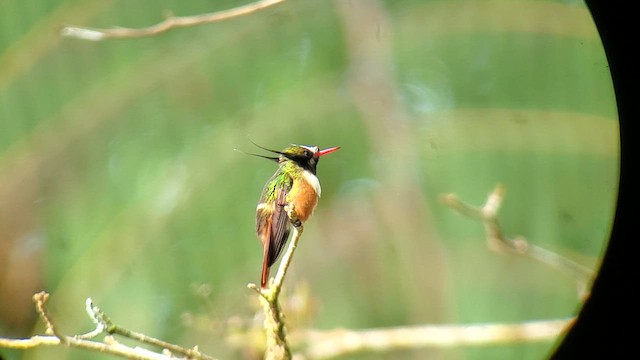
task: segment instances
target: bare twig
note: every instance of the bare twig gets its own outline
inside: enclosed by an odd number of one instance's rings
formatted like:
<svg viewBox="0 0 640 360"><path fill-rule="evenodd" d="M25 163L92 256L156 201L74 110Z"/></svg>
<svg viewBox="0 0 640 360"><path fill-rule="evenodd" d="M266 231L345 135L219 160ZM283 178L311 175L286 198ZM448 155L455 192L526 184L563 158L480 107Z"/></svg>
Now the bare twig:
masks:
<svg viewBox="0 0 640 360"><path fill-rule="evenodd" d="M274 297L278 297L283 285L284 279L292 261L293 255L297 247L300 238L303 232L303 226L294 227L292 238L286 253L284 255L275 277L272 284L269 289Z"/></svg>
<svg viewBox="0 0 640 360"><path fill-rule="evenodd" d="M551 341L566 331L573 322L575 318L532 321L510 324L491 323L487 324L450 325L440 324L361 330L355 330L339 329L327 331L305 330L298 334L292 334L292 340L301 337L307 345L304 353L308 358L322 359L345 355L352 353L367 351L384 351L406 349L429 348L444 348L481 345L510 344L521 342Z"/></svg>
<svg viewBox="0 0 640 360"><path fill-rule="evenodd" d="M284 319L279 301L279 296L281 292L284 279L291 263L293 255L303 231L303 226L298 226L293 229L292 238L287 250L280 263L276 276L270 283L269 288L263 289L254 284L248 284L249 288L255 290L259 295L265 317L264 324L264 329L266 330L267 344L265 354L265 359L274 360L280 360L291 359L291 352L286 338L285 325ZM292 207L288 212L289 217L294 223L297 218L295 211Z"/></svg>
<svg viewBox="0 0 640 360"><path fill-rule="evenodd" d="M0 347L18 349L28 349L43 346L65 345L114 355L129 359L146 360L162 360L177 359L172 353L180 354L190 359L205 360L214 360L213 357L200 353L196 347L188 349L128 330L113 324L111 320L96 306L92 303L91 299L87 299L86 308L90 318L96 325L96 329L82 335L66 336L59 332L47 311L46 303L50 295L44 291L33 296L37 311L47 328L46 333L52 335L37 335L27 339L14 339L0 338ZM126 346L117 342L111 335L106 336L103 342L90 340L105 332L109 334L118 334L140 342L156 346L162 349L162 354L143 348Z"/></svg>
<svg viewBox="0 0 640 360"><path fill-rule="evenodd" d="M505 237L499 224L497 218L498 213L506 192L505 188L501 185L497 185L493 192L489 195L485 204L481 207L477 207L469 205L459 200L457 196L453 194L446 194L441 197L442 202L453 209L468 217L481 220L484 225L486 233L488 246L491 250L526 256L565 273L574 278L578 283L578 290L581 297L585 297L587 290L587 284L593 274L591 270L579 264L572 260L553 252L538 246L528 243L524 237L520 236L513 239L509 239Z"/></svg>
<svg viewBox="0 0 640 360"><path fill-rule="evenodd" d="M170 30L176 28L194 26L222 21L252 13L286 1L284 0L261 0L242 6L236 7L231 9L204 14L180 17L174 16L168 16L164 21L148 27L142 28L124 28L120 27L107 29L69 26L62 28L61 35L86 40L97 41L109 39L137 38L156 35Z"/></svg>
<svg viewBox="0 0 640 360"><path fill-rule="evenodd" d="M303 226L294 227L291 241L287 250L282 259L275 278L270 283L270 287L265 289L261 289L254 284L249 284L248 287L258 292L264 315L265 315L264 326L266 333L267 341L265 355L265 359L277 360L291 359L291 354L286 336L284 319L279 301L279 295L281 291L284 279L291 262L293 255L303 231Z"/></svg>
<svg viewBox="0 0 640 360"><path fill-rule="evenodd" d="M49 316L46 307L46 303L49 298L49 294L43 291L38 293L33 296L33 300L35 304L36 309L41 319L46 323L46 328L45 333L48 335L53 335L59 339L61 343L66 345L68 341L66 336L60 333L54 325Z"/></svg>
<svg viewBox="0 0 640 360"><path fill-rule="evenodd" d="M106 326L104 321L100 317L101 311L99 314L99 308L93 304L91 298L87 298L85 305L85 309L90 318L96 326L95 329L87 333L75 336L76 338L83 339L92 339L101 334L105 331Z"/></svg>
<svg viewBox="0 0 640 360"><path fill-rule="evenodd" d="M0 338L0 347L24 350L42 346L47 346L66 345L72 347L80 348L122 357L127 359L144 360L172 360L177 358L167 355L155 353L145 349L139 348L133 348L116 343L110 344L71 337L68 337L66 344L63 344L57 336L43 336L37 335L27 339L12 339Z"/></svg>
<svg viewBox="0 0 640 360"><path fill-rule="evenodd" d="M92 303L90 299L87 299L87 310L94 321L97 323L98 327L104 329L108 334L112 334L118 335L143 343L147 344L179 354L195 359L213 360L213 358L198 351L197 346L193 348L189 349L140 333L136 332L114 324L108 316L103 313L101 309Z"/></svg>

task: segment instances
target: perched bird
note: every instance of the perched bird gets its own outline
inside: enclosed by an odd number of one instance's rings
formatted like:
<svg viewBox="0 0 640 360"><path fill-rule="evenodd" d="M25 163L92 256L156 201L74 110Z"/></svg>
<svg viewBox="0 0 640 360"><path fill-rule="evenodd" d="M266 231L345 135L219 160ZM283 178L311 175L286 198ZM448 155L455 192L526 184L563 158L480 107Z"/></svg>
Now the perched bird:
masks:
<svg viewBox="0 0 640 360"><path fill-rule="evenodd" d="M250 154L272 160L278 163L278 169L265 186L256 209L256 232L263 245L263 262L261 280L261 287L265 288L268 281L270 267L274 264L284 247L291 231L291 225L300 226L310 217L316 206L321 193L320 183L316 175L316 168L320 157L338 150L341 147L333 147L321 150L316 146L291 145L280 152L255 145L280 156L274 157ZM290 213L294 217L290 219Z"/></svg>

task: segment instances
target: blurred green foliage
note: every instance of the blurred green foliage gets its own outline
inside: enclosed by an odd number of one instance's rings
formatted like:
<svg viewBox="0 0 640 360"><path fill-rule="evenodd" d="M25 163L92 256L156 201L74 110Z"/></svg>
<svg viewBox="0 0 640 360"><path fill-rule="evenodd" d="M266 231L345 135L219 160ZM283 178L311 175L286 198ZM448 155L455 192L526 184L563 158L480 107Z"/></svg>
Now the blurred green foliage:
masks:
<svg viewBox="0 0 640 360"><path fill-rule="evenodd" d="M92 327L82 310L85 298L90 297L120 325L225 358L243 358L224 340L230 318L251 323L255 295L244 286L259 279L262 250L254 234L254 209L263 185L275 169L274 164L233 152L234 147L254 152L249 139L273 149L293 143L342 147L341 151L323 159L318 169L324 195L306 230L286 284L293 290L301 282L309 286L315 310L312 320L299 326L329 329L340 327L359 328L436 323L510 322L571 316L580 306L572 280L531 261L493 253L485 247L482 225L459 215L437 202L440 193L454 192L467 202L479 205L498 182L509 190L499 219L508 235L519 235L595 269L608 236L617 192L618 130L615 100L604 51L590 16L582 1L388 1L381 3L385 15L369 27L350 24L365 40L389 45L387 54L354 55L344 3L293 0L265 11L219 23L175 30L150 38L89 42L59 37L61 25L144 27L161 21L166 10L181 17L239 6L237 1L175 1L7 0L0 2L0 336L27 336L36 322L29 296L40 289L52 292L51 311L64 333L81 333ZM399 352L377 358L540 359L551 351L553 343ZM375 86L359 94L353 75L385 56L389 61L391 112L402 113L402 120L382 130L363 106L380 107ZM108 358L76 350L46 348L23 353L0 350L4 358ZM400 139L390 135L400 127Z"/></svg>

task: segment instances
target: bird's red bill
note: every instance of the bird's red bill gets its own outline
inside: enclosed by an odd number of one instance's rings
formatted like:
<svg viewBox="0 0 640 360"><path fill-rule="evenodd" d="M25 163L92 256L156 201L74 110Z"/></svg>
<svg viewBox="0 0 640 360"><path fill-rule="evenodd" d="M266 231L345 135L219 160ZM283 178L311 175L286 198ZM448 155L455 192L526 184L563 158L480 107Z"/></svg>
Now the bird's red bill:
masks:
<svg viewBox="0 0 640 360"><path fill-rule="evenodd" d="M316 153L316 156L319 157L336 151L340 149L339 145L338 147L333 147L321 150Z"/></svg>

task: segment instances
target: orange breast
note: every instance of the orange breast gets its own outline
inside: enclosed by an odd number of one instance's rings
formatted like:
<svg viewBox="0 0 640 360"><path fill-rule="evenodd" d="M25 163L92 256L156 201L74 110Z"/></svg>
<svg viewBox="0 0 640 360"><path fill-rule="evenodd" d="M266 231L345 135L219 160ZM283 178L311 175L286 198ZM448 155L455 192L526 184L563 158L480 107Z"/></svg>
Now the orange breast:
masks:
<svg viewBox="0 0 640 360"><path fill-rule="evenodd" d="M289 203L293 203L297 215L300 221L304 223L312 214L318 202L318 196L314 189L307 181L301 180L295 180L289 194L291 195L291 199L287 199Z"/></svg>

